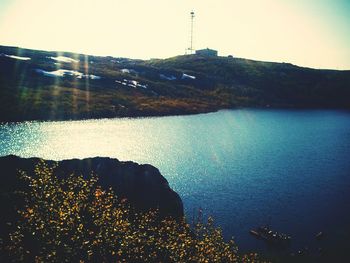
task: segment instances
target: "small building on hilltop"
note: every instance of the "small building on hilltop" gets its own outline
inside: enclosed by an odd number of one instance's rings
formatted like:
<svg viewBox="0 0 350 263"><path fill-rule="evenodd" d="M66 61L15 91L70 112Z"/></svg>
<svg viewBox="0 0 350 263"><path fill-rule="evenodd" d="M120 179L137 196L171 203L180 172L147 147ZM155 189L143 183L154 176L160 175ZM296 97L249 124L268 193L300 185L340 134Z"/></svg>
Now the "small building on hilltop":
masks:
<svg viewBox="0 0 350 263"><path fill-rule="evenodd" d="M196 54L195 52L196 55L207 56L216 56L218 55L218 51L216 50L211 49L207 48L206 49L196 50Z"/></svg>

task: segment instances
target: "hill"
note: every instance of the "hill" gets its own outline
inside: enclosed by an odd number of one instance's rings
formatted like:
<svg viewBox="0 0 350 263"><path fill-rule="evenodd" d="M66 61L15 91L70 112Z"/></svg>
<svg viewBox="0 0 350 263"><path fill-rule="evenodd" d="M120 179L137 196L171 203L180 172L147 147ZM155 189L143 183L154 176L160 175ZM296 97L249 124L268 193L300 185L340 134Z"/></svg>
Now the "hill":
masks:
<svg viewBox="0 0 350 263"><path fill-rule="evenodd" d="M123 58L93 56L66 52L52 52L0 46L0 121L85 119L86 118L152 116L199 113L213 111L226 108L245 107L324 108L350 108L350 71L322 70L300 67L286 63L263 62L239 58L191 56L179 56L167 59L138 60Z"/></svg>

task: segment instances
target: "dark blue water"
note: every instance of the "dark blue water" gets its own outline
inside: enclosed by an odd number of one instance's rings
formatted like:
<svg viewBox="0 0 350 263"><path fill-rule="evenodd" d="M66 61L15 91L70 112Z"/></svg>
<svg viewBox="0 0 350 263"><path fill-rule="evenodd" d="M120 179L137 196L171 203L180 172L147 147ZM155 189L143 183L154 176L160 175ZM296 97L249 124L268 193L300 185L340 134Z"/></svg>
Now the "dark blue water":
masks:
<svg viewBox="0 0 350 263"><path fill-rule="evenodd" d="M346 242L350 237L350 112L323 110L251 110L231 110L199 115L153 118L102 120L63 122L38 122L4 125L0 126L0 154L5 155L10 153L24 156L37 156L49 159L81 158L95 156L109 156L124 160L132 160L143 163L150 163L156 166L168 180L172 188L178 192L183 199L187 217L191 220L193 212L201 208L206 215L212 215L224 231L226 237L233 236L242 250L258 250L266 248L264 243L251 237L248 232L251 228L268 223L273 229L293 235L292 250L307 246L315 250L318 246L347 246ZM315 236L320 230L326 233L322 244L315 240Z"/></svg>

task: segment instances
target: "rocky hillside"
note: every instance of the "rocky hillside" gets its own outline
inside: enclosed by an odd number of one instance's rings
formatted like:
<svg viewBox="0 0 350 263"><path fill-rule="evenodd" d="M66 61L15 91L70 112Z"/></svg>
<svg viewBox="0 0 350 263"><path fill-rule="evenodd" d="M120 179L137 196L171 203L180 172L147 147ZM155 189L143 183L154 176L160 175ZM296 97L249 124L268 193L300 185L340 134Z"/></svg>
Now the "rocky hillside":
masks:
<svg viewBox="0 0 350 263"><path fill-rule="evenodd" d="M246 107L342 108L350 108L350 71L322 70L300 67L286 63L276 63L255 61L246 59L225 57L180 56L167 59L137 60L122 58L93 56L64 52L50 52L0 46L0 121L49 120L77 119L106 117L187 114L213 111L225 108Z"/></svg>
<svg viewBox="0 0 350 263"><path fill-rule="evenodd" d="M106 189L111 187L121 201L123 199L139 211L147 211L150 209L159 209L160 216L170 216L174 218L182 218L183 214L183 205L181 199L178 194L171 189L167 181L160 173L158 169L148 164L142 165L132 162L121 162L116 159L96 157L79 160L77 159L59 161L54 173L60 178L66 178L69 174L81 175L85 178L89 178L93 174L98 175L100 185ZM41 159L35 158L22 158L11 155L0 158L1 175L2 181L0 186L1 202L2 211L7 210L3 207L8 206L11 211L17 202L12 198L15 191L21 191L27 187L24 183L18 176L18 170L25 171L29 176L33 176L35 167ZM57 162L47 160L46 163L51 166Z"/></svg>

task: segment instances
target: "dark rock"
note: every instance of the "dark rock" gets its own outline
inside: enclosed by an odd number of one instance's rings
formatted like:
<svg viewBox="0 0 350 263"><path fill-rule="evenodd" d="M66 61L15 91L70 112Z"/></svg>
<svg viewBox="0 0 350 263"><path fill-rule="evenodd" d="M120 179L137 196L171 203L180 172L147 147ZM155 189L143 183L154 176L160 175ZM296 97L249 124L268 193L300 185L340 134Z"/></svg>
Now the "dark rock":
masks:
<svg viewBox="0 0 350 263"><path fill-rule="evenodd" d="M95 158L77 159L59 161L55 173L59 178L63 178L73 173L77 175L81 174L86 178L90 178L92 173L98 175L100 186L107 188L112 187L112 188L120 200L126 198L131 205L138 211L144 211L157 208L162 217L169 216L178 219L183 216L183 205L181 199L178 194L171 189L166 179L162 176L157 168L147 164L142 165L132 162L122 162L116 159L96 157ZM18 171L22 170L31 176L34 172L34 168L40 159L38 158L22 158L12 155L0 157L0 174L2 183L0 185L1 203L6 202L6 196L8 199L8 205L13 202L10 197L14 191L23 189L27 186L18 177ZM56 162L48 160L46 162L50 165Z"/></svg>

